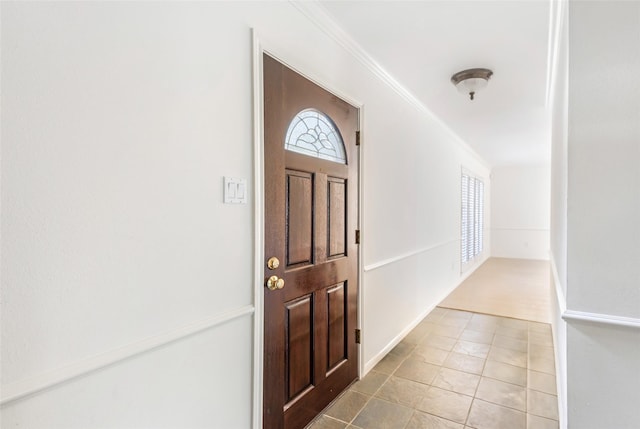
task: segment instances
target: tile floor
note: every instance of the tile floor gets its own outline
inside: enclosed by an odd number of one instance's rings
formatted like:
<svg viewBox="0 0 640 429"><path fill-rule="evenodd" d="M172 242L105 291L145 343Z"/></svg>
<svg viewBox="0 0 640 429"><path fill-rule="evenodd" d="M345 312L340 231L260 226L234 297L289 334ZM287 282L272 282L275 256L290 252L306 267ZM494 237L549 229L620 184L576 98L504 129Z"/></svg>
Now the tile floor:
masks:
<svg viewBox="0 0 640 429"><path fill-rule="evenodd" d="M363 379L353 385L309 425L308 429L437 429L558 429L558 416L553 347L550 325L541 323L448 309L437 307Z"/></svg>

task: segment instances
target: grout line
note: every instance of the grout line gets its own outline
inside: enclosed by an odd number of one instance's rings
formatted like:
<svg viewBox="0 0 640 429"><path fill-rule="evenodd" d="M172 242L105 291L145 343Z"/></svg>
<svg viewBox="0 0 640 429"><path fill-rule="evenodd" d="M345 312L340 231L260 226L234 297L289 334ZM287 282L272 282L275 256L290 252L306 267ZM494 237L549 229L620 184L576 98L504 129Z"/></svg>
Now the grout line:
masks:
<svg viewBox="0 0 640 429"><path fill-rule="evenodd" d="M474 392L472 401L469 407L465 421L465 427L469 421L471 410L472 409L477 397L477 393L479 386L482 381L486 367L486 365L489 359L489 354L493 346L493 342L495 341L496 334L494 331L492 339L492 343L483 364L481 372L479 376L480 378Z"/></svg>
<svg viewBox="0 0 640 429"><path fill-rule="evenodd" d="M461 393L445 388L441 390L472 398L463 424L469 427L469 420L473 406L478 400L498 407L523 413L526 422L527 416L530 415L551 420L549 417L541 416L529 412L528 399L530 390L553 396L552 394L534 389L530 389L530 375L532 371L551 376L555 375L540 371L536 371L530 368L530 357L534 345L531 341L531 334L536 333L545 335L545 333L533 331L531 322L526 325L526 340L521 337L505 337L514 341L527 341L526 362L524 367L504 362L495 362L512 367L522 369L526 372L526 379L525 386L491 377L485 375L490 354L492 349L500 347L494 343L498 337L498 326L514 329L523 329L497 323L494 330L486 331L476 331L491 335L490 345L462 339L463 333L467 330L475 331L469 326L473 319L473 315L483 313L471 312L472 316L461 326L454 326L443 324L450 311L461 311L456 309L446 311L438 316L427 319L429 315L419 322L415 329L423 322L433 324L434 328L430 330L413 343L404 343L410 350L401 358L399 363L389 374L377 371L376 373L383 375L387 378L379 385L371 395L353 390L355 392L370 396L355 416L348 422L336 419L347 424L352 424L361 414L374 397L379 400L395 405L410 409L412 413L404 428L405 429L413 417L419 413L433 416L456 424L460 423L438 415L418 409L419 403L415 407L376 396L380 391L391 379L406 361L416 356L416 352L420 346L430 347L446 352L446 356L440 365L428 361L424 362L437 367L436 375L430 383L424 383L408 378L400 377L400 378L427 386L428 390L439 387L433 385L440 372L443 368L450 369L464 373L478 376L479 380L472 395ZM524 389L524 410L476 397L480 384L484 378L493 380ZM471 343L489 346L489 350L483 359L482 368L479 375L462 369L449 368L444 366L454 352L455 346L461 341L466 341ZM430 346L424 342L430 336L439 335L432 331L438 327L443 327L451 330L444 337L452 339L455 343L450 350L443 350L437 347ZM512 318L492 315L498 320ZM518 350L506 349L514 352L523 353ZM477 358L477 356L465 354L463 355ZM386 355L393 354L393 350ZM403 344L403 338L399 344Z"/></svg>
<svg viewBox="0 0 640 429"><path fill-rule="evenodd" d="M316 423L319 419L323 417L323 416L331 420L334 420L338 422L347 424L348 425L350 423L344 422L344 421L334 417L330 416L326 414L319 414L315 419L311 421L307 427L312 427L312 425Z"/></svg>
<svg viewBox="0 0 640 429"><path fill-rule="evenodd" d="M402 365L408 358L412 354L416 347L414 344L413 350L404 357L398 366L393 370L391 374L387 374L387 380L379 386L376 390L367 400L359 411L355 415L347 425L351 425L363 411L371 400L373 399L375 395ZM364 395L370 396L361 392L354 391ZM393 349L392 349L385 357L392 353ZM370 372L376 368L374 367ZM376 398L382 400L382 398ZM402 405L401 403L396 405Z"/></svg>

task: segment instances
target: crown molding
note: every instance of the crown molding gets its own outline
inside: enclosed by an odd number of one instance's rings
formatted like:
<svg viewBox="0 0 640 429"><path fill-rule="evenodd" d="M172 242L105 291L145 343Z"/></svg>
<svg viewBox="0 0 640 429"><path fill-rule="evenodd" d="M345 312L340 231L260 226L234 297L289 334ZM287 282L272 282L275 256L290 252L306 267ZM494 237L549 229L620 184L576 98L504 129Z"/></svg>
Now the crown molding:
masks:
<svg viewBox="0 0 640 429"><path fill-rule="evenodd" d="M392 89L402 98L425 115L439 124L456 140L458 144L486 168L490 170L492 166L467 143L446 123L430 109L383 67L339 25L335 21L318 0L305 1L290 0L290 3L318 27L322 31L330 37L348 52L384 83Z"/></svg>

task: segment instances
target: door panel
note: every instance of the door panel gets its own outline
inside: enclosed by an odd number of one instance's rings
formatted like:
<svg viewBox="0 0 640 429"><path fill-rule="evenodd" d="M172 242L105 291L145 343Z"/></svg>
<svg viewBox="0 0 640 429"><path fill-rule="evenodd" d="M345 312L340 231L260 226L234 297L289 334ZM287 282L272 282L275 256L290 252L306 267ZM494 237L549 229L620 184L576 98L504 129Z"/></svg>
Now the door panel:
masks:
<svg viewBox="0 0 640 429"><path fill-rule="evenodd" d="M358 154L355 139L358 123L357 109L289 69L266 54L264 58L265 220L265 284L264 295L264 400L263 421L265 429L301 429L357 378L358 350L355 340L358 289L356 244L354 240L357 221ZM332 149L327 144L335 145L335 135L343 140L344 148L331 153L344 153L346 158L331 161L312 156L315 149L320 154ZM305 154L285 150L285 139L294 134L292 122L300 131L293 146L305 147ZM283 263L269 268L267 261L274 256ZM274 276L285 283L268 282Z"/></svg>
<svg viewBox="0 0 640 429"><path fill-rule="evenodd" d="M327 212L328 226L328 257L346 256L346 180L332 177L328 179L328 208Z"/></svg>
<svg viewBox="0 0 640 429"><path fill-rule="evenodd" d="M286 243L287 263L287 268L292 268L301 265L311 264L313 259L313 215L314 211L313 202L313 191L314 187L313 182L313 176L309 173L287 170L286 199L286 231L287 239Z"/></svg>
<svg viewBox="0 0 640 429"><path fill-rule="evenodd" d="M287 346L286 361L287 367L285 372L288 376L288 387L287 402L292 400L306 389L312 385L314 372L313 363L313 295L308 295L286 304L286 342Z"/></svg>
<svg viewBox="0 0 640 429"><path fill-rule="evenodd" d="M327 290L328 322L327 342L328 354L328 360L327 373L329 373L347 358L346 330L347 326L346 321L346 314L347 308L346 303L345 284L342 283Z"/></svg>

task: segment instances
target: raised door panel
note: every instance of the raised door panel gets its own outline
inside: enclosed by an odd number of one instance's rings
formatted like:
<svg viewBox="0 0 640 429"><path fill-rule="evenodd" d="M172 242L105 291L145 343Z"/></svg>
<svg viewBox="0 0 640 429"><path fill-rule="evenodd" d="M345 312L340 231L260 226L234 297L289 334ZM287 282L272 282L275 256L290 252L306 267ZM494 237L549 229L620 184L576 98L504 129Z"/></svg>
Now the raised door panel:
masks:
<svg viewBox="0 0 640 429"><path fill-rule="evenodd" d="M309 173L291 170L286 170L286 218L286 236L287 268L297 267L313 263L313 228L314 198L313 191L314 187L313 182L313 175Z"/></svg>
<svg viewBox="0 0 640 429"><path fill-rule="evenodd" d="M327 180L327 224L328 258L334 258L346 255L346 224L347 214L346 210L347 184L345 179L330 177Z"/></svg>
<svg viewBox="0 0 640 429"><path fill-rule="evenodd" d="M285 321L286 350L285 357L286 361L287 391L286 399L289 403L312 387L314 374L313 360L313 319L314 315L313 294L309 294L285 305L286 316Z"/></svg>
<svg viewBox="0 0 640 429"><path fill-rule="evenodd" d="M347 359L347 334L346 299L347 295L345 292L346 284L342 283L333 287L327 289L327 349L328 353L327 369L327 373L331 373L342 363Z"/></svg>

